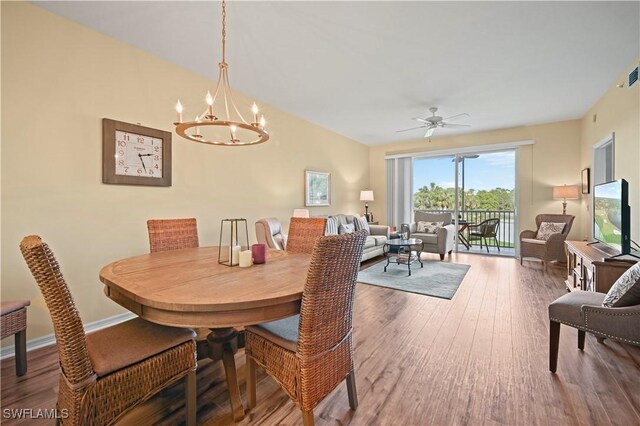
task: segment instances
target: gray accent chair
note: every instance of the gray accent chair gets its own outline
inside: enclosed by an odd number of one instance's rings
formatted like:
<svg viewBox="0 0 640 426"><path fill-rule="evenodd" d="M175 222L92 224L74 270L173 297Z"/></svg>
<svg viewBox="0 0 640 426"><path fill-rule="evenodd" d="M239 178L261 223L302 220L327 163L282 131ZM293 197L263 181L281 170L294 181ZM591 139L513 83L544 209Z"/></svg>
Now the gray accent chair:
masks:
<svg viewBox="0 0 640 426"><path fill-rule="evenodd" d="M640 305L608 308L601 306L606 294L587 291L574 291L560 297L549 305L550 337L549 368L551 372L556 373L559 344L560 325L564 324L578 329L578 349L584 350L586 332L593 333L601 344L605 338L640 346Z"/></svg>
<svg viewBox="0 0 640 426"><path fill-rule="evenodd" d="M566 256L564 243L571 229L575 216L571 215L553 214L538 214L535 219L537 227L535 231L531 230L525 230L520 233L520 261L521 265L524 257L534 257L542 260L545 267L547 262L555 260L562 263L566 262ZM535 239L542 222L566 223L562 233L558 234L552 234L547 241Z"/></svg>
<svg viewBox="0 0 640 426"><path fill-rule="evenodd" d="M281 250L286 249L287 235L283 233L280 221L274 217L268 217L270 218L259 219L255 224L255 230L258 243L265 244L270 248Z"/></svg>
<svg viewBox="0 0 640 426"><path fill-rule="evenodd" d="M454 248L455 240L455 227L451 213L430 213L415 211L415 222L410 224L411 237L421 239L424 245L423 252L436 253L440 255L440 260L444 260L445 254L450 254ZM443 222L443 226L438 230L436 234L426 233L417 233L417 221L427 222Z"/></svg>

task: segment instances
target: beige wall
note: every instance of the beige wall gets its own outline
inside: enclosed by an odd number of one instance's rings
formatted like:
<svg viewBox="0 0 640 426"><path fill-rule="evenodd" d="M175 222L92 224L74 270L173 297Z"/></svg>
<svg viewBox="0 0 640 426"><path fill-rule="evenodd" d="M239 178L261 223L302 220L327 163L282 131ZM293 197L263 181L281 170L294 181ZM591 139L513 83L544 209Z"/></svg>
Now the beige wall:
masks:
<svg viewBox="0 0 640 426"><path fill-rule="evenodd" d="M633 240L640 243L640 82L630 89L627 87L628 73L639 64L640 57L629 66L590 110L586 113L581 122L581 168L592 167L593 146L615 131L615 158L614 171L616 179L625 178L629 183L629 190L632 222L631 227ZM583 201L583 209L585 213L582 217L581 223L582 233L591 237L591 197L586 197ZM615 86L620 83L624 83L624 87L620 88ZM596 122L592 120L596 115Z"/></svg>
<svg viewBox="0 0 640 426"><path fill-rule="evenodd" d="M450 137L433 138L431 143L424 139L399 144L394 144L372 147L370 151L370 182L376 198L375 203L370 203L376 218L386 222L386 165L384 161L385 155L407 152L428 151L463 148L525 140L534 140L535 144L518 148L516 158L517 182L519 193L518 210L520 230L535 228L535 216L540 213L562 213L561 201L552 200L552 187L556 185L569 184L580 184L580 119L561 122L476 133ZM568 200L567 212L578 217L582 214L580 202ZM580 239L578 227L571 230L570 238Z"/></svg>
<svg viewBox="0 0 640 426"><path fill-rule="evenodd" d="M163 188L118 186L101 184L101 119L105 117L172 131L173 106L179 97L193 116L203 108L204 93L215 83L160 59L24 2L2 2L2 236L2 299L27 298L33 300L29 312L28 339L51 333L50 320L40 294L20 255L18 245L23 236L36 233L48 241L58 257L84 321L96 321L125 311L104 297L97 272L110 261L148 251L146 219L196 216L202 245L216 245L221 218L247 217L252 239L254 222L261 217L276 216L286 223L293 209L304 206L304 169L332 172L332 207L312 209L312 214L361 211L358 193L369 185L368 147L269 106L263 105L272 137L267 143L252 147L229 148L209 146L188 142L173 134L173 187ZM238 93L237 100L242 111L248 111L252 100Z"/></svg>

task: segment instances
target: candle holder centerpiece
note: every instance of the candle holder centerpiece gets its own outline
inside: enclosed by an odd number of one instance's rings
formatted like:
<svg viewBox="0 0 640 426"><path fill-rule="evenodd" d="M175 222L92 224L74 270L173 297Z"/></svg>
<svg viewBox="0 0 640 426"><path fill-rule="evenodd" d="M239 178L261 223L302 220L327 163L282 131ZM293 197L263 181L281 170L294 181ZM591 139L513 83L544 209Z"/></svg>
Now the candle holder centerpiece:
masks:
<svg viewBox="0 0 640 426"><path fill-rule="evenodd" d="M238 266L240 262L240 253L249 249L247 220L242 217L237 219L224 219L221 221L220 236L218 248L218 263L228 266Z"/></svg>

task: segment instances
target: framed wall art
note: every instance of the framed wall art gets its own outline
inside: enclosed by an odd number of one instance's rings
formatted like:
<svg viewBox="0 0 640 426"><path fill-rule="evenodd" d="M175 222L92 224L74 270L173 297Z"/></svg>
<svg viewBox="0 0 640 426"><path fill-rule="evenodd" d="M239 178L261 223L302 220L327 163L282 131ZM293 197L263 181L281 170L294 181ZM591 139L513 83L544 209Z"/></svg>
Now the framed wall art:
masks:
<svg viewBox="0 0 640 426"><path fill-rule="evenodd" d="M582 191L581 189L582 194L589 194L590 192L590 168L584 168L581 173L581 179L582 185L581 184Z"/></svg>
<svg viewBox="0 0 640 426"><path fill-rule="evenodd" d="M330 206L331 200L331 184L330 173L306 170L305 173L305 206Z"/></svg>

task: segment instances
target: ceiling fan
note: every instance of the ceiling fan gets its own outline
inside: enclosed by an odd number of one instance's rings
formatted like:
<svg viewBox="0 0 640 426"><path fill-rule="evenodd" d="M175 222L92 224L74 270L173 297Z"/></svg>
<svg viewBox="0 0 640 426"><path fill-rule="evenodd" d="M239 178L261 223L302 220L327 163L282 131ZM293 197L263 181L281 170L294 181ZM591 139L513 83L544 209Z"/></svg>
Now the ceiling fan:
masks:
<svg viewBox="0 0 640 426"><path fill-rule="evenodd" d="M455 128L470 127L470 125L464 124L449 123L450 120L455 120L464 117L469 117L469 114L463 113L445 118L436 115L438 108L436 107L432 107L428 109L432 113L431 117L424 118L414 117L413 120L423 123L421 126L414 127L396 131L399 132L403 132L417 129L426 128L426 132L424 138L430 138L434 133L437 128Z"/></svg>

